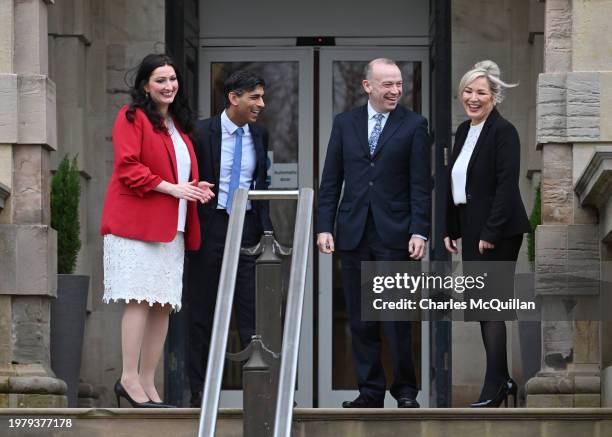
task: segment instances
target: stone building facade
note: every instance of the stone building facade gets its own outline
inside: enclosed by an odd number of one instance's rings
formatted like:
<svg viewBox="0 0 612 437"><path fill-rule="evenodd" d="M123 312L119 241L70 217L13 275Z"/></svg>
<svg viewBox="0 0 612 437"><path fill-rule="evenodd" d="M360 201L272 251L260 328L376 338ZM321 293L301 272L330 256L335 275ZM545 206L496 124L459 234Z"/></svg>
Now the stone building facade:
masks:
<svg viewBox="0 0 612 437"><path fill-rule="evenodd" d="M113 155L110 134L116 111L127 99L127 77L144 54L165 49L167 0L0 0L0 407L65 406L65 384L54 376L49 364L49 305L56 293L56 235L49 225L49 176L65 153L77 154L82 182L81 217L82 248L76 270L91 277L81 376L81 405L112 406L110 390L121 369L120 344L120 306L102 304L102 248L98 230L104 192L112 169ZM542 225L537 229L536 290L551 311L568 299L580 306L585 292L568 286L566 279L579 267L590 266L589 278L600 276L612 280L612 272L601 266L612 261L612 117L612 68L612 43L606 37L612 0L520 0L452 0L453 78L455 84L472 63L485 58L498 60L508 80L522 83L520 87L511 91L501 111L517 125L523 145L521 187L525 203L530 210L536 185L542 185ZM602 322L549 322L542 325L542 363L540 373L527 384L527 406L612 406L612 327ZM467 371L457 370L456 387L476 391L481 380ZM470 329L456 331L457 351L469 343ZM454 128L464 117L458 101L452 107ZM463 357L454 353L456 369L465 368Z"/></svg>
<svg viewBox="0 0 612 437"><path fill-rule="evenodd" d="M545 4L544 69L538 80L536 122L537 145L542 151L542 225L538 227L536 239L536 292L542 297L544 312L553 312L566 305L561 311L577 312L591 301L607 302L605 282L597 283L597 279L610 280L610 251L612 240L610 221L612 182L610 170L612 147L612 118L609 111L612 107L612 43L601 36L605 33L606 19L612 9L612 1L547 0ZM611 339L608 324L591 321L574 322L544 322L542 330L542 369L527 385L528 406L610 406L609 353ZM577 285L572 283L572 277L581 278Z"/></svg>
<svg viewBox="0 0 612 437"><path fill-rule="evenodd" d="M56 233L50 228L49 205L50 152L57 149L56 86L50 78L48 69L47 2L37 1L1 1L0 6L0 128L0 178L3 208L0 214L0 254L2 265L0 272L0 370L0 406L62 406L64 402L65 383L55 378L49 367L49 305L56 292Z"/></svg>

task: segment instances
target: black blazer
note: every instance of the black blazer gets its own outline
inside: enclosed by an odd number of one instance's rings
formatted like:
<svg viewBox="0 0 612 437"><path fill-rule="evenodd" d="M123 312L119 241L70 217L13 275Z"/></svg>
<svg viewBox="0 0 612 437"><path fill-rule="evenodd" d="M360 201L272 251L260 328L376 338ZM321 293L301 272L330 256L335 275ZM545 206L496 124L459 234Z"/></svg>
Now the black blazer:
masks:
<svg viewBox="0 0 612 437"><path fill-rule="evenodd" d="M519 187L520 163L520 143L519 136L514 126L500 115L498 111L494 108L487 118L477 141L467 168L466 183L466 220L460 227L458 207L453 202L451 183L453 166L466 139L470 125L470 120L463 122L457 129L449 169L448 201L447 208L447 234L452 240L464 236L471 236L494 244L505 238L516 236L530 231L530 224L521 197Z"/></svg>
<svg viewBox="0 0 612 437"><path fill-rule="evenodd" d="M431 210L430 141L427 131L427 122L425 118L401 106L391 112L382 132L374 155L370 157L367 130L367 105L338 115L334 121L327 151L318 198L317 232L333 232L337 211L336 247L341 250L352 250L358 245L363 233L369 208L372 213L377 231L384 245L389 248L406 249L410 236L416 233L428 238L430 232ZM338 204L343 182L344 190L342 201Z"/></svg>
<svg viewBox="0 0 612 437"><path fill-rule="evenodd" d="M200 221L202 239L206 238L207 229L206 222L211 213L217 208L221 158L221 119L220 114L207 119L197 121L193 136L195 152L198 162L199 176L201 180L215 184L213 188L215 196L209 203L197 205ZM256 162L251 189L264 190L268 188L266 167L268 143L268 134L265 128L256 124L249 124L249 128L252 135L256 154ZM252 201L252 208L258 219L257 222L261 227L257 230L259 237L265 230L273 230L269 215L269 201Z"/></svg>

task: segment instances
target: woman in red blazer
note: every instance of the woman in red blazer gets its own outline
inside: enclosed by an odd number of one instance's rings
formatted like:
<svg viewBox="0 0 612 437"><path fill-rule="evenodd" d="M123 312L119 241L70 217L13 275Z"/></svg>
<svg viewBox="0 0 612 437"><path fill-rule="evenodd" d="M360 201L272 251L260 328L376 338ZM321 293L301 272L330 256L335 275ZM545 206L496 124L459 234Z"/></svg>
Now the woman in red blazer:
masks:
<svg viewBox="0 0 612 437"><path fill-rule="evenodd" d="M182 279L184 250L198 250L200 243L200 231L196 201L206 202L214 196L208 183L198 181L198 167L192 144L188 136L193 127L193 116L181 87L181 78L172 59L165 55L152 54L145 57L139 67L131 92L132 102L120 109L113 128L114 166L104 204L101 227L101 232L104 237L104 302L123 300L127 303L122 320L122 374L114 388L117 398L124 397L133 407L165 407L154 385L154 376L166 337L169 313L173 308L178 311L181 305Z"/></svg>

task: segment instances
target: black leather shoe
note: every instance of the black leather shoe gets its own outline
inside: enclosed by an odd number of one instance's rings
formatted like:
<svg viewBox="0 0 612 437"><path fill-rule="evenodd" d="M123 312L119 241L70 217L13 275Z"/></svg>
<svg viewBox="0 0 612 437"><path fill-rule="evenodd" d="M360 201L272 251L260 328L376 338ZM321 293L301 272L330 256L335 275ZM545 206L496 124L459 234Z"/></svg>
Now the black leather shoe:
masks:
<svg viewBox="0 0 612 437"><path fill-rule="evenodd" d="M397 407L400 408L419 408L420 406L418 402L414 399L407 397L402 397L397 399Z"/></svg>
<svg viewBox="0 0 612 437"><path fill-rule="evenodd" d="M137 408L157 408L156 404L155 404L149 400L145 402L137 402L130 396L121 383L120 378L115 382L114 391L116 395L117 401L117 407L120 408L120 398L122 397L128 401L132 407Z"/></svg>
<svg viewBox="0 0 612 437"><path fill-rule="evenodd" d="M192 393L190 400L190 407L193 408L201 408L202 406L202 392L194 392L196 393Z"/></svg>
<svg viewBox="0 0 612 437"><path fill-rule="evenodd" d="M341 404L343 408L383 408L384 404L384 400L377 401L366 398L360 395L355 400L351 401L345 401Z"/></svg>
<svg viewBox="0 0 612 437"><path fill-rule="evenodd" d="M162 401L163 402L161 402L149 401L157 407L155 408L177 408L175 405L167 404Z"/></svg>

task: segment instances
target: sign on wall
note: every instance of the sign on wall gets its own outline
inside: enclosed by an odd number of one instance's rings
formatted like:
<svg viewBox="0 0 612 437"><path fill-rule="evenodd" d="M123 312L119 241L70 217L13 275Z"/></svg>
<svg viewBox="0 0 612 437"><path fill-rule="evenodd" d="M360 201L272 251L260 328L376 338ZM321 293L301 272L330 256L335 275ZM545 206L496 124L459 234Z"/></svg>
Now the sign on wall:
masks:
<svg viewBox="0 0 612 437"><path fill-rule="evenodd" d="M298 163L274 163L274 151L268 151L267 171L269 188L272 189L298 189Z"/></svg>

